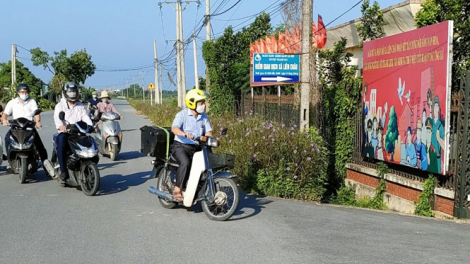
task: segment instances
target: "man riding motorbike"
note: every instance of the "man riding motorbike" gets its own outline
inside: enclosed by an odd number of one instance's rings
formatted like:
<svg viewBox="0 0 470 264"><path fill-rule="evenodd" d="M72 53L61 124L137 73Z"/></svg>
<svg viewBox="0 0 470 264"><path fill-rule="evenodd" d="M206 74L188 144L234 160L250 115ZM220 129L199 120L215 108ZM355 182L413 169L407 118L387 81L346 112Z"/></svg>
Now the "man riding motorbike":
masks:
<svg viewBox="0 0 470 264"><path fill-rule="evenodd" d="M16 89L18 97L9 101L6 106L4 112L2 116L2 124L6 127L9 123L7 117L11 115L13 119L25 118L33 122L33 116L34 112L39 108L35 100L29 97L30 89L27 84L19 84ZM53 175L53 170L52 165L49 160L47 160L48 157L47 152L39 135L36 129L33 129L34 140L34 144L39 155L44 169L49 175ZM5 138L5 145L6 153L9 154L10 142L10 131L7 131ZM36 128L41 128L41 119L39 114L34 116L36 124Z"/></svg>
<svg viewBox="0 0 470 264"><path fill-rule="evenodd" d="M67 176L67 168L65 162L65 157L68 147L67 140L69 134L65 133L67 124L74 124L80 121L83 121L92 127L92 122L87 113L83 104L78 101L79 97L79 89L77 83L69 82L63 85L62 89L63 93L63 97L60 102L56 105L54 113L54 120L56 127L59 131L59 134L56 139L57 147L57 156L59 163L61 172L59 176L60 181L64 183ZM58 117L60 112L65 112L65 120L63 121Z"/></svg>
<svg viewBox="0 0 470 264"><path fill-rule="evenodd" d="M176 173L176 183L173 192L174 199L181 202L183 198L181 191L185 179L190 171L192 157L199 147L193 139L202 136L212 136L212 129L210 121L208 117L205 113L205 101L209 96L205 91L198 89L191 89L186 95L185 100L187 108L184 109L177 113L172 125L171 130L175 135L175 139L172 145L171 150L172 155L178 160L180 164Z"/></svg>
<svg viewBox="0 0 470 264"><path fill-rule="evenodd" d="M87 110L90 111L90 107L92 106L96 106L97 104L101 102L102 101L98 98L97 97L97 92L95 91L92 92L92 97L89 101L88 103Z"/></svg>

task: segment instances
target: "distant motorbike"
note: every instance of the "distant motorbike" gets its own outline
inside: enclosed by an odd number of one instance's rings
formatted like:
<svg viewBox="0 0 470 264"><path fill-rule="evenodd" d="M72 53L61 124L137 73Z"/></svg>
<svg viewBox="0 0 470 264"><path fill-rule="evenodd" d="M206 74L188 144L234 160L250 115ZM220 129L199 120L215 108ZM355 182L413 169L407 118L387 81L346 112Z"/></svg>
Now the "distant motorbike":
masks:
<svg viewBox="0 0 470 264"><path fill-rule="evenodd" d="M183 200L182 204L186 207L190 207L198 202L201 202L202 208L208 218L212 220L223 221L231 217L235 212L239 203L239 190L233 178L236 176L228 171L234 166L234 156L229 154L213 153L208 149L219 146L219 141L214 138L208 137L201 137L193 140L199 143L201 149L194 154L189 176L186 183L183 187ZM152 162L157 179L157 187L149 186L149 192L158 196L159 201L164 208L170 209L182 202L177 202L173 197L172 193L176 180L175 173L179 165L177 160L170 154L168 159L157 158Z"/></svg>
<svg viewBox="0 0 470 264"><path fill-rule="evenodd" d="M116 113L112 112L107 112L101 114L99 118L102 122L102 126L101 131L96 131L96 133L91 134L98 144L100 153L105 156L109 156L112 161L116 160L121 149L122 141L122 133L121 128L117 120L120 120L120 115Z"/></svg>
<svg viewBox="0 0 470 264"><path fill-rule="evenodd" d="M92 136L87 135L93 130L93 127L82 121L72 124L66 124L66 133L70 134L69 138L68 138L69 150L66 155L66 164L69 177L65 180L65 185L76 187L80 187L83 193L88 196L92 196L96 194L99 189L100 183L100 175L97 164L99 162L98 147ZM59 134L53 134L53 148L52 159L51 161L54 167L56 178L60 173L60 168L57 156L57 146L56 139ZM65 113L61 112L59 115L59 119L63 121L65 120Z"/></svg>
<svg viewBox="0 0 470 264"><path fill-rule="evenodd" d="M8 151L8 161L12 170L12 172L19 175L19 181L21 184L25 183L26 179L37 171L39 166L38 162L40 161L39 155L34 144L34 134L35 122L24 118L18 118L10 121L10 145ZM37 115L42 111L38 109L33 113L33 117Z"/></svg>

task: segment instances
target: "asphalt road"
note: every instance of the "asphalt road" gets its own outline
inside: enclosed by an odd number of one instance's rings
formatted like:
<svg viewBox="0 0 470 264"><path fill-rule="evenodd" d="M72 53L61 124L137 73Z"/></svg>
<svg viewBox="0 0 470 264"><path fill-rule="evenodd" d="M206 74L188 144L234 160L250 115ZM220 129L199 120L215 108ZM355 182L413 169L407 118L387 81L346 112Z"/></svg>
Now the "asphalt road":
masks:
<svg viewBox="0 0 470 264"><path fill-rule="evenodd" d="M0 263L236 263L468 263L470 256L470 224L461 224L451 221L431 219L390 213L309 203L243 194L239 209L231 221L221 222L210 221L197 205L191 209L179 208L169 210L161 207L156 197L148 193L147 188L156 183L151 177L151 159L140 154L140 126L151 124L146 118L135 114L133 108L123 101L115 101L117 108L125 116L120 125L124 131L123 148L118 161L112 162L103 156L100 161L101 185L100 195L89 198L75 188L61 188L55 180L49 180L41 169L33 181L20 186L17 175L0 172ZM51 111L42 114L44 128L39 132L50 153L52 147L51 136L55 132ZM4 136L8 128L0 126L0 135Z"/></svg>

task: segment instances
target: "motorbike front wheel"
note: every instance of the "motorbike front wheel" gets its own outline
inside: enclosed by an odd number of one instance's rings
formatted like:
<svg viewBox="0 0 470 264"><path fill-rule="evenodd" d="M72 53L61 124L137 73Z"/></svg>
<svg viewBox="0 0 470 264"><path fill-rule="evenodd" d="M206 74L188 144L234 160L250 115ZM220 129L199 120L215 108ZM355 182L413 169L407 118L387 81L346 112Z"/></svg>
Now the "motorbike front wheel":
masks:
<svg viewBox="0 0 470 264"><path fill-rule="evenodd" d="M19 177L19 181L21 184L25 183L27 177L28 171L28 163L26 158L18 158L17 161L17 166Z"/></svg>
<svg viewBox="0 0 470 264"><path fill-rule="evenodd" d="M172 195L173 185L171 181L171 177L169 177L169 173L166 173L166 169L162 168L158 171L157 170L158 175L157 184L157 189L164 192L169 194ZM175 202L171 202L159 197L158 198L160 203L164 208L168 209L172 209L176 204Z"/></svg>
<svg viewBox="0 0 470 264"><path fill-rule="evenodd" d="M216 178L213 180L214 184L214 189L215 193L214 197L214 201L211 205L206 199L201 202L202 208L208 218L212 220L219 221L224 221L231 217L234 214L238 207L239 201L239 191L236 184L232 179L228 178Z"/></svg>
<svg viewBox="0 0 470 264"><path fill-rule="evenodd" d="M83 193L88 196L92 196L96 194L99 189L100 181L100 176L99 171L96 164L92 162L88 161L82 165L81 174L82 172L82 177L80 181L80 186L81 188Z"/></svg>
<svg viewBox="0 0 470 264"><path fill-rule="evenodd" d="M109 144L108 142L108 147L110 158L113 162L114 161L117 159L118 155L118 146L113 144Z"/></svg>

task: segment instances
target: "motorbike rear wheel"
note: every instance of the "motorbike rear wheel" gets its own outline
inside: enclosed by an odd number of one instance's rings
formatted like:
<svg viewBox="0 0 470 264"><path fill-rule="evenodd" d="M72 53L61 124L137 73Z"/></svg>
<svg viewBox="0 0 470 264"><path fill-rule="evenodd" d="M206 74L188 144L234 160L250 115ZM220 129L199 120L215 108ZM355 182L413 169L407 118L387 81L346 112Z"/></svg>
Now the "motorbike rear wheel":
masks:
<svg viewBox="0 0 470 264"><path fill-rule="evenodd" d="M213 180L214 184L214 190L215 192L214 203L211 204L206 200L201 201L202 208L207 217L212 220L219 221L224 221L231 217L234 214L238 207L239 201L239 192L238 188L236 184L233 179L227 178L216 178Z"/></svg>
<svg viewBox="0 0 470 264"><path fill-rule="evenodd" d="M17 161L17 166L19 177L19 181L21 184L25 183L27 177L28 171L28 163L26 158L18 158Z"/></svg>
<svg viewBox="0 0 470 264"><path fill-rule="evenodd" d="M161 168L157 173L158 176L156 188L160 191L162 191L171 195L172 195L173 187L174 186L172 182L171 183L171 178L168 174L164 168ZM158 197L160 203L163 207L167 209L171 209L175 207L176 203L168 201L162 198Z"/></svg>
<svg viewBox="0 0 470 264"><path fill-rule="evenodd" d="M100 183L100 174L96 164L92 162L88 161L83 164L82 165L81 174L82 172L82 177L80 181L80 186L83 193L88 196L92 196L96 194L99 189Z"/></svg>
<svg viewBox="0 0 470 264"><path fill-rule="evenodd" d="M110 158L113 162L114 161L117 159L118 155L118 146L113 144L109 144L108 142L108 147Z"/></svg>

